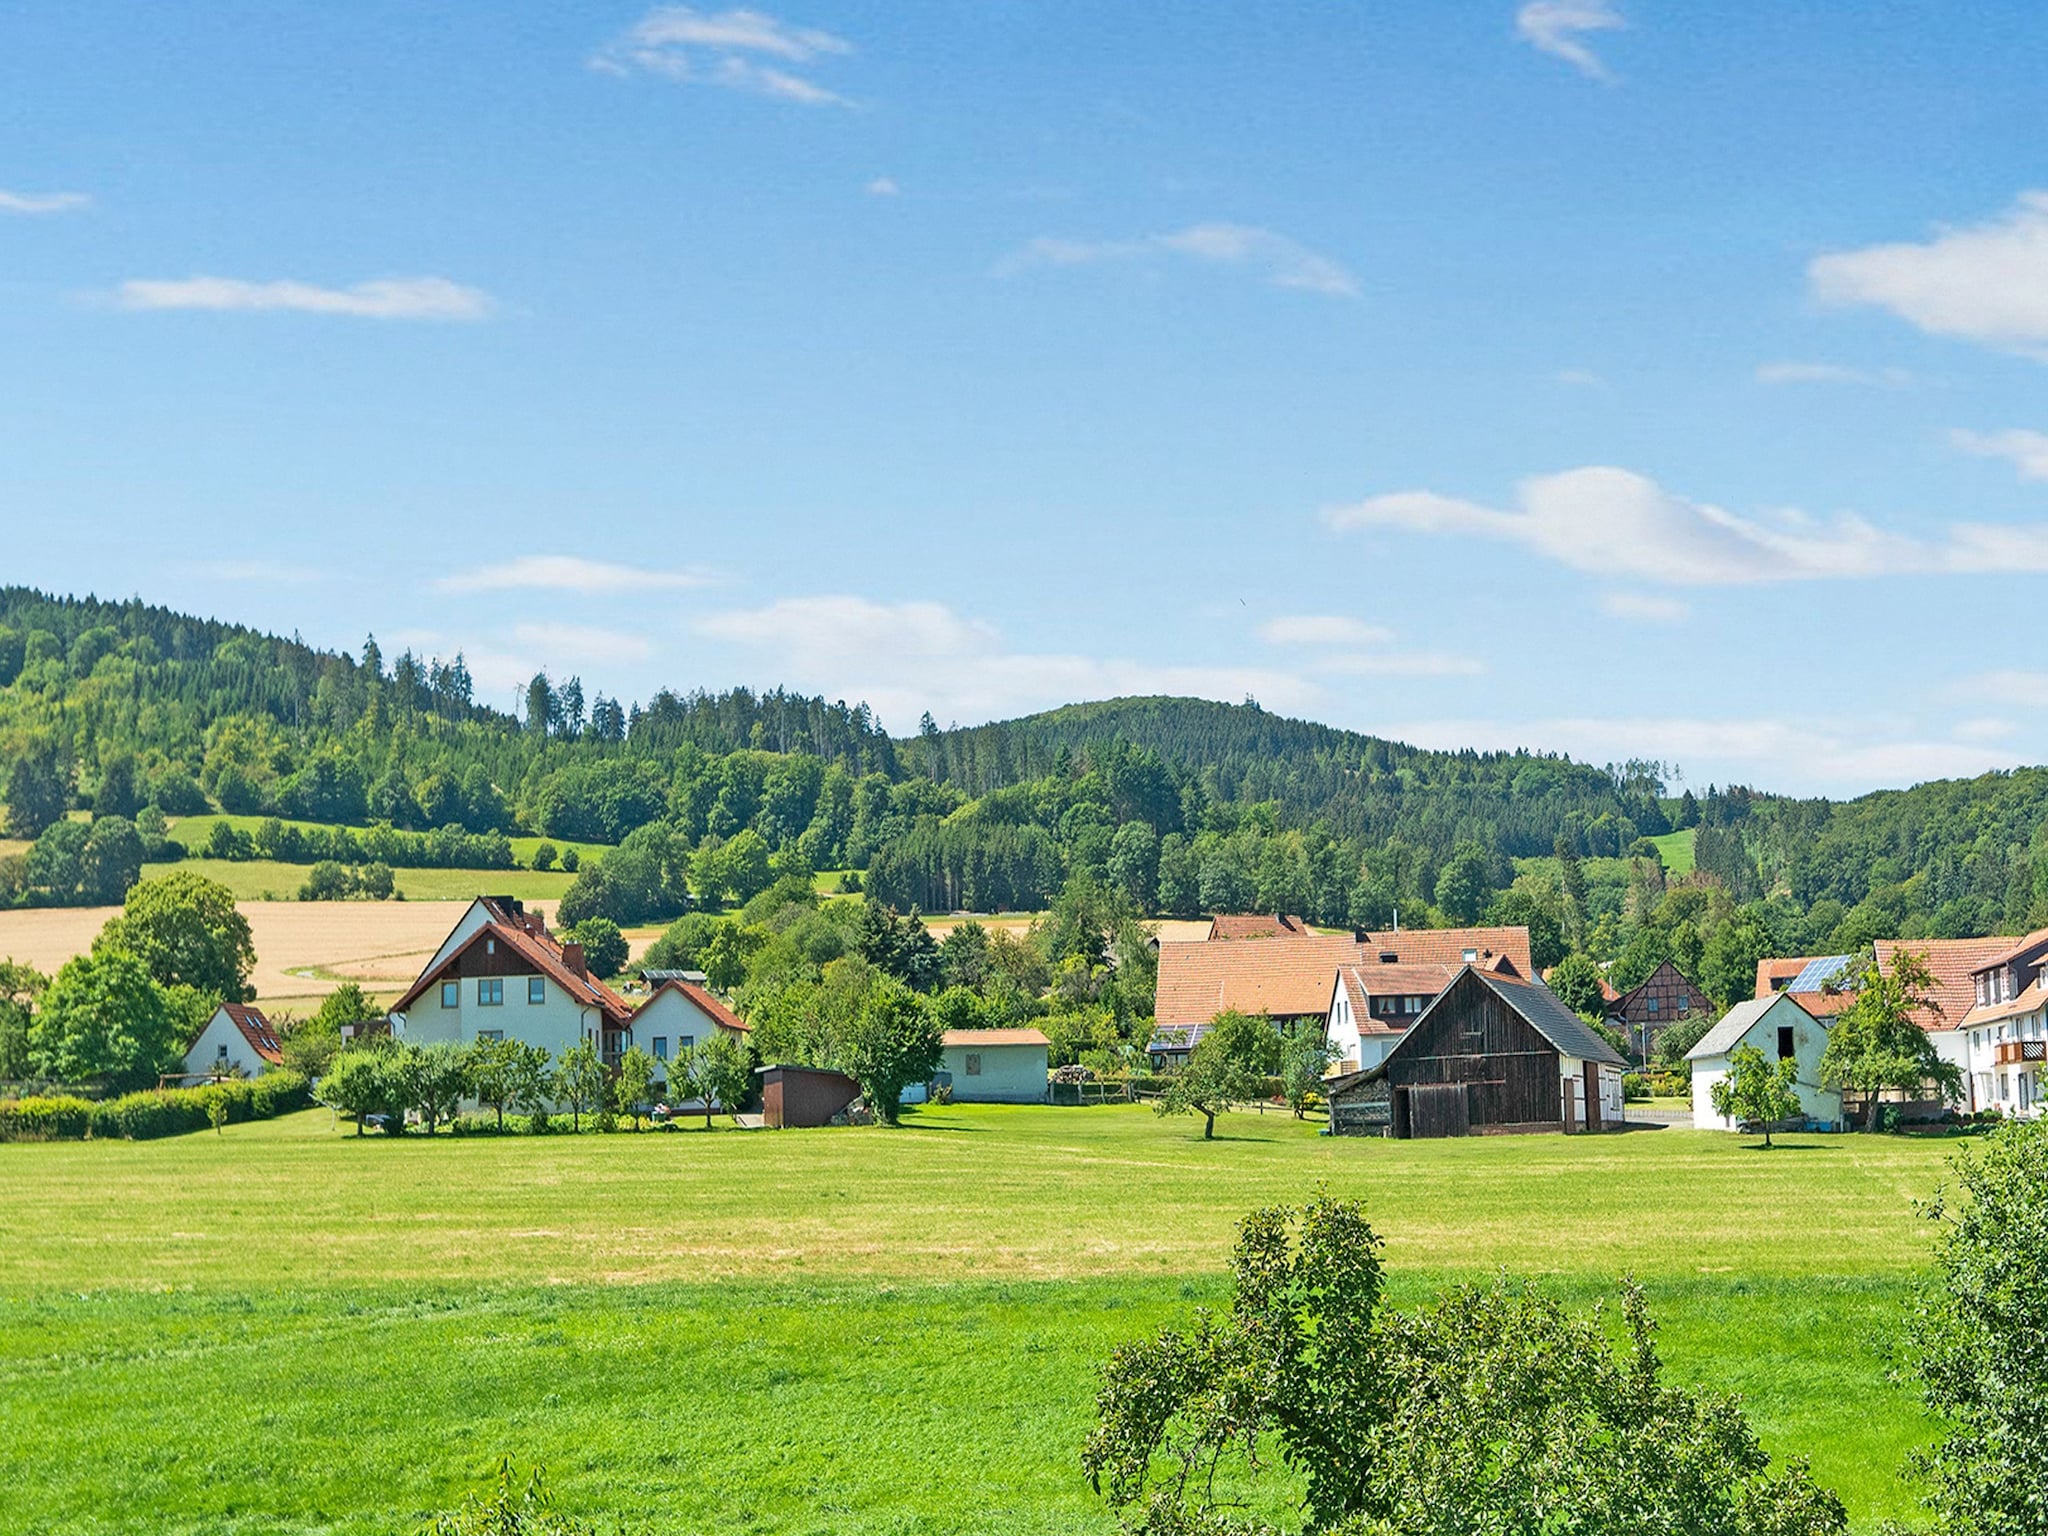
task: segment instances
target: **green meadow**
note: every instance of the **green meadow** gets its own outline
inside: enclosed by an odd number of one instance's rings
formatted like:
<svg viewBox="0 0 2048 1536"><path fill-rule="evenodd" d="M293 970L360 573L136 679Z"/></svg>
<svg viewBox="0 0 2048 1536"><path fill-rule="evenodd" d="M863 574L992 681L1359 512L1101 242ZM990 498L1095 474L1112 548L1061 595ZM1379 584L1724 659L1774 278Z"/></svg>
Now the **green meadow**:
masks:
<svg viewBox="0 0 2048 1536"><path fill-rule="evenodd" d="M1913 1205L1936 1188L1952 1141L1800 1137L1767 1154L1736 1138L1680 1130L1419 1143L1329 1139L1280 1115L1226 1117L1216 1141L1143 1110L954 1107L915 1111L902 1129L484 1139L357 1138L323 1111L166 1142L0 1146L0 1531L406 1532L480 1480L501 1454L546 1465L565 1507L635 1532L1108 1532L1114 1528L1076 1470L1099 1362L1115 1343L1228 1297L1223 1275L1235 1220L1254 1204L1297 1200L1319 1182L1367 1201L1402 1305L1506 1268L1591 1307L1626 1273L1645 1284L1673 1377L1741 1392L1768 1450L1809 1456L1865 1529L1914 1509L1901 1458L1928 1433L1908 1390L1887 1380L1884 1356L1924 1266L1928 1234Z"/></svg>
<svg viewBox="0 0 2048 1536"><path fill-rule="evenodd" d="M394 889L408 900L458 900L484 894L510 895L525 901L558 900L574 881L574 875L557 870L538 872L523 868L508 870L394 867ZM146 863L141 870L145 880L178 869L194 870L227 888L239 901L292 900L309 876L311 865L265 860L231 861L208 859L191 859L177 863Z"/></svg>

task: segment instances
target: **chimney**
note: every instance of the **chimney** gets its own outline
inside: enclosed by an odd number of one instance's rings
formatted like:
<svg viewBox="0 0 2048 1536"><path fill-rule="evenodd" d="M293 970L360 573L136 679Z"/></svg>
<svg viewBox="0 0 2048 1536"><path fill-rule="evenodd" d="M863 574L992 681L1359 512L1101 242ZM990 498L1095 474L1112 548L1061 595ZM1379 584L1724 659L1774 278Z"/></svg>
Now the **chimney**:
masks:
<svg viewBox="0 0 2048 1536"><path fill-rule="evenodd" d="M583 944L572 942L563 945L562 958L565 967L579 977L586 977L587 973Z"/></svg>

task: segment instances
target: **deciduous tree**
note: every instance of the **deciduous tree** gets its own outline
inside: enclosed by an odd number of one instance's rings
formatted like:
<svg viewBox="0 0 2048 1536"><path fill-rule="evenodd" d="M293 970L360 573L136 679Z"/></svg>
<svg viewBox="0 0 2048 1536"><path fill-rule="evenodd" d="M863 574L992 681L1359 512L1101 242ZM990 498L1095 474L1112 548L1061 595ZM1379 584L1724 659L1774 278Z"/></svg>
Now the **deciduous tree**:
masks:
<svg viewBox="0 0 2048 1536"><path fill-rule="evenodd" d="M1204 1118L1203 1139L1213 1139L1215 1118L1236 1104L1256 1099L1262 1086L1259 1077L1250 1072L1227 1049L1212 1043L1213 1035L1198 1042L1185 1065L1170 1075L1164 1095L1154 1103L1159 1115L1198 1114Z"/></svg>
<svg viewBox="0 0 2048 1536"><path fill-rule="evenodd" d="M861 1085L865 1101L878 1122L892 1126L899 1120L901 1093L907 1086L930 1081L943 1060L942 1032L926 1001L899 984L882 983L872 991L837 1043L838 1066Z"/></svg>
<svg viewBox="0 0 2048 1536"><path fill-rule="evenodd" d="M1715 1112L1739 1124L1760 1128L1767 1148L1772 1145L1772 1126L1799 1115L1796 1059L1788 1057L1772 1062L1754 1045L1743 1044L1731 1053L1726 1074L1711 1085L1710 1096Z"/></svg>
<svg viewBox="0 0 2048 1536"><path fill-rule="evenodd" d="M128 892L121 915L109 922L95 941L95 948L120 948L136 956L161 985L187 984L208 997L228 1001L250 1001L254 995L247 981L256 959L250 929L228 888L191 870L177 870L137 884Z"/></svg>

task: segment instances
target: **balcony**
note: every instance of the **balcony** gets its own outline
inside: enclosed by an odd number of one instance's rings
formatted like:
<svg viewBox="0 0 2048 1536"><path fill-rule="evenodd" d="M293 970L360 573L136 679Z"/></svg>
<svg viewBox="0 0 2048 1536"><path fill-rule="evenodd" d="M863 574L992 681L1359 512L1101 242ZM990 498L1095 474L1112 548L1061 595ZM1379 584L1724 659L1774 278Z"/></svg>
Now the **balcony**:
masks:
<svg viewBox="0 0 2048 1536"><path fill-rule="evenodd" d="M1994 1064L2000 1066L2015 1064L2048 1062L2048 1040L2017 1040L1997 1043L1994 1047Z"/></svg>

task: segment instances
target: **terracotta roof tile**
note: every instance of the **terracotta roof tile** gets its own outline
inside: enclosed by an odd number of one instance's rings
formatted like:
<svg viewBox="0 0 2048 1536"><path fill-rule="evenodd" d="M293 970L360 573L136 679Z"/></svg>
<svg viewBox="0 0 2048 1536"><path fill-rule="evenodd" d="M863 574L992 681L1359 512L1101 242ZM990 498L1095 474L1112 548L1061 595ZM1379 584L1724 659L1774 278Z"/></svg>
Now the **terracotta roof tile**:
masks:
<svg viewBox="0 0 2048 1536"><path fill-rule="evenodd" d="M569 967L561 944L542 928L537 932L525 925L493 920L481 927L439 966L427 969L390 1011L402 1014L452 965L481 940L494 937L535 967L537 971L553 980L581 1004L598 1008L613 1023L624 1024L634 1010L623 997L599 980Z"/></svg>
<svg viewBox="0 0 2048 1536"><path fill-rule="evenodd" d="M279 1039L273 1027L260 1011L252 1006L234 1003L221 1003L221 1008L259 1057L272 1064L280 1064L283 1058Z"/></svg>
<svg viewBox="0 0 2048 1536"><path fill-rule="evenodd" d="M959 1047L1020 1045L1025 1046L1049 1046L1050 1042L1047 1036L1036 1028L957 1029L945 1031L941 1042L946 1048Z"/></svg>
<svg viewBox="0 0 2048 1536"><path fill-rule="evenodd" d="M1939 1010L1924 1010L1915 1018L1924 1030L1937 1031L1957 1028L1976 1000L1973 973L2012 949L2018 941L2011 936L1968 939L1878 940L1874 948L1878 969L1888 971L1894 958L1903 951L1922 955L1934 980L1934 1000Z"/></svg>
<svg viewBox="0 0 2048 1536"><path fill-rule="evenodd" d="M1226 1009L1279 1017L1325 1014L1333 993L1333 980L1338 966L1361 960L1360 946L1349 935L1271 938L1257 943L1213 943L1205 941L1165 941L1160 946L1154 1017L1161 1027L1205 1025Z"/></svg>
<svg viewBox="0 0 2048 1536"><path fill-rule="evenodd" d="M672 976L655 987L633 1012L632 1017L636 1021L664 991L674 990L685 997L718 1026L738 1033L750 1033L750 1026L705 987Z"/></svg>
<svg viewBox="0 0 2048 1536"><path fill-rule="evenodd" d="M1770 997L1784 990L1784 985L1800 974L1814 957L1775 957L1760 959L1757 963L1754 997L1760 999Z"/></svg>
<svg viewBox="0 0 2048 1536"><path fill-rule="evenodd" d="M1367 933L1363 945L1363 960L1373 963L1384 953L1394 953L1399 963L1447 966L1453 973L1466 963L1464 950L1474 950L1473 963L1485 969L1500 970L1492 962L1504 955L1522 980L1534 978L1528 930L1522 926L1434 929L1406 929L1393 932Z"/></svg>

